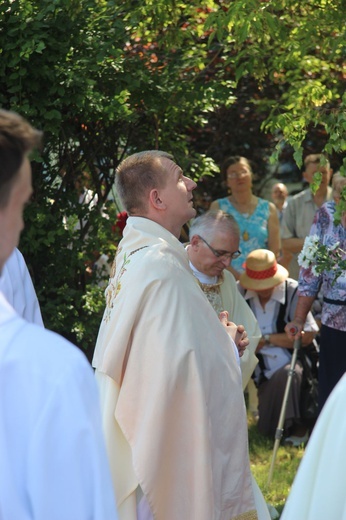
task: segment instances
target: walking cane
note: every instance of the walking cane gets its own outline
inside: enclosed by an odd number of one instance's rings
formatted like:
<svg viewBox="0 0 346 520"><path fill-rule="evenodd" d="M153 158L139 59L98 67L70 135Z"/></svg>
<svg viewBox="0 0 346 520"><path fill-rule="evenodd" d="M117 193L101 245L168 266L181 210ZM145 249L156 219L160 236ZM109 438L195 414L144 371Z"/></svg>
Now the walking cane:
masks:
<svg viewBox="0 0 346 520"><path fill-rule="evenodd" d="M299 338L294 341L293 352L290 366L282 405L278 424L275 435L275 439L272 457L267 484L269 486L271 482L273 473L276 456L284 430L283 428L285 417L288 399L289 394L291 386L293 376L295 372L295 366L297 358L298 351L301 346L301 338Z"/></svg>

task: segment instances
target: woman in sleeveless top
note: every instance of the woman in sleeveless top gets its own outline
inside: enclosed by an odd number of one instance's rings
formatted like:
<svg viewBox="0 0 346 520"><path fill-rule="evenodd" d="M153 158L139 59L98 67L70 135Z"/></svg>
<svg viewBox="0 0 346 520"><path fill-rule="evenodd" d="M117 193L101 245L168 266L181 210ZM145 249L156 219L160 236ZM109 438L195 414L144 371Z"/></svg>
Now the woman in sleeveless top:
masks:
<svg viewBox="0 0 346 520"><path fill-rule="evenodd" d="M246 158L237 156L227 158L221 167L221 173L224 177L227 185L231 192L230 196L214 201L211 205L210 210L221 209L235 218L240 228L240 248L241 254L237 259L233 260L229 269L237 279L244 269L243 265L248 254L252 251L258 249L269 249L277 256L280 250L280 227L276 209L273 203L255 196L252 191L252 171L249 163Z"/></svg>

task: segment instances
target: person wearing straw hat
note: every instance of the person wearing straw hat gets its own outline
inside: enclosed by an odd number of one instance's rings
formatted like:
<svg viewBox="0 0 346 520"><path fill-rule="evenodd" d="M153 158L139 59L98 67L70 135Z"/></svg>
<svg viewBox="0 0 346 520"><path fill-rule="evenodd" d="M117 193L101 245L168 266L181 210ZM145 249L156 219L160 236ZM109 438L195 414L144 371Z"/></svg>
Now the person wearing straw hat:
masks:
<svg viewBox="0 0 346 520"><path fill-rule="evenodd" d="M289 370L293 345L293 340L288 337L284 330L285 325L290 321L294 313L298 297L297 292L298 282L288 277L288 270L277 263L274 253L265 249L256 249L246 257L245 271L241 274L238 287L255 315L261 329L262 337L258 344L256 354L259 359L259 363L254 372L255 381L258 387L259 413L258 428L261 434L274 437L279 418ZM306 426L300 418L299 402L303 370L301 364L297 361L287 405L284 427L287 443L297 446L307 441L308 435ZM311 344L318 329L317 325L311 313L306 318L302 340L302 347Z"/></svg>

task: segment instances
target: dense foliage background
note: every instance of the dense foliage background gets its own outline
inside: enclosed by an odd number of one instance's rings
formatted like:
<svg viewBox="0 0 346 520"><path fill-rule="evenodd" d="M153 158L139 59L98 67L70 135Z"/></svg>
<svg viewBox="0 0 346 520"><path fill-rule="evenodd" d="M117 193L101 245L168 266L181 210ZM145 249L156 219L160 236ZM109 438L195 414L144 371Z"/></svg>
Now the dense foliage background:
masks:
<svg viewBox="0 0 346 520"><path fill-rule="evenodd" d="M335 169L345 169L346 134L345 89L345 1L252 0L214 1L146 0L139 2L132 0L3 0L0 5L0 106L19 112L45 133L44 147L33 163L34 195L25 217L26 227L20 246L29 266L41 305L46 326L70 338L91 355L103 309L103 291L93 264L100 253L113 257L122 231L114 225L119 211L112 188L115 168L127 154L150 148L159 148L172 152L187 174L200 179L199 191L213 198L223 190L218 178L218 166L227 154L245 154L253 163L260 189L269 175L280 176L283 163L298 180L302 158L306 153L325 151ZM78 201L82 185L97 195L90 207Z"/></svg>

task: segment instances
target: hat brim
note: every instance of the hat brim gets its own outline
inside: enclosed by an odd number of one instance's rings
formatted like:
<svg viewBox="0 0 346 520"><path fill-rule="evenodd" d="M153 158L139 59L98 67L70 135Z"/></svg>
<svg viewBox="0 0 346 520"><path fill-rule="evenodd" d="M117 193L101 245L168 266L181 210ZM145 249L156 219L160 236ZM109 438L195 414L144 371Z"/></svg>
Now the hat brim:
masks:
<svg viewBox="0 0 346 520"><path fill-rule="evenodd" d="M272 288L279 284L287 279L289 274L286 268L277 263L277 271L272 277L264 279L258 279L250 278L246 273L246 271L241 274L239 279L239 283L246 289L257 290L264 290Z"/></svg>

